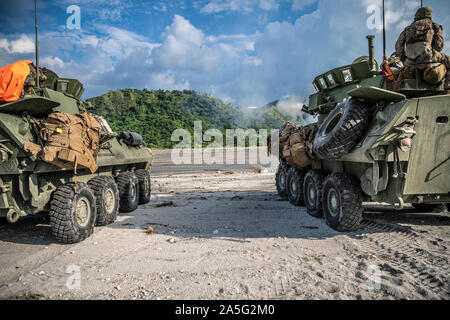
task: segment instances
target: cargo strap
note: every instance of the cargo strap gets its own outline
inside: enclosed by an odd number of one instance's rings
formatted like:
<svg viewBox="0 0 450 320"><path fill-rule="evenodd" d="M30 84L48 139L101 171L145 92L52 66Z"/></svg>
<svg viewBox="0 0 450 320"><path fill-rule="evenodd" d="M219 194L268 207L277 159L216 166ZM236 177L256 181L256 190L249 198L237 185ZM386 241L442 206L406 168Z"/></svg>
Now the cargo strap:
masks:
<svg viewBox="0 0 450 320"><path fill-rule="evenodd" d="M77 192L77 185L78 187L77 178L77 172L78 158L76 153L75 153L74 170L74 185L75 183L74 191L75 195Z"/></svg>
<svg viewBox="0 0 450 320"><path fill-rule="evenodd" d="M394 187L396 198L397 203L395 203L395 207L398 209L402 209L404 204L402 197L401 190L401 188L404 182L405 178L405 174L401 165L399 157L398 148L396 142L392 144L393 148L393 155L394 159L393 166L393 173L392 177L394 181Z"/></svg>
<svg viewBox="0 0 450 320"><path fill-rule="evenodd" d="M384 60L381 66L382 72L385 77L386 75L386 81L389 82L395 82L397 81L397 77L392 70L389 65L389 64L388 60Z"/></svg>

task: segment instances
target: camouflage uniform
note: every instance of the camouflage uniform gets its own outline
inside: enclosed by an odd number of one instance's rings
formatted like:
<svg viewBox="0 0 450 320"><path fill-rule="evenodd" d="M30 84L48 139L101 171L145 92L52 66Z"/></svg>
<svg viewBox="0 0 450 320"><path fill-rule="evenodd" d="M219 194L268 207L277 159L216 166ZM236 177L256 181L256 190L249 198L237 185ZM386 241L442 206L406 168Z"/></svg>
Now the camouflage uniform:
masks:
<svg viewBox="0 0 450 320"><path fill-rule="evenodd" d="M444 46L443 30L442 26L432 21L433 11L431 7L423 7L418 10L415 16L415 21L401 33L396 43L396 51L398 55L403 62L405 66L414 66L435 63L443 63L447 69L446 82L446 89L450 89L450 58L446 54L442 53Z"/></svg>
<svg viewBox="0 0 450 320"><path fill-rule="evenodd" d="M36 86L36 68L33 64L29 64L30 72L26 78L24 84L24 88L23 86L21 97L19 98L23 98L26 96L31 94L31 90ZM47 78L42 72L40 69L39 74L39 78L41 83L45 81Z"/></svg>
<svg viewBox="0 0 450 320"><path fill-rule="evenodd" d="M23 98L27 95L31 94L31 89L36 86L36 69L33 64L29 64L30 72L26 78L25 81L22 91L21 98Z"/></svg>

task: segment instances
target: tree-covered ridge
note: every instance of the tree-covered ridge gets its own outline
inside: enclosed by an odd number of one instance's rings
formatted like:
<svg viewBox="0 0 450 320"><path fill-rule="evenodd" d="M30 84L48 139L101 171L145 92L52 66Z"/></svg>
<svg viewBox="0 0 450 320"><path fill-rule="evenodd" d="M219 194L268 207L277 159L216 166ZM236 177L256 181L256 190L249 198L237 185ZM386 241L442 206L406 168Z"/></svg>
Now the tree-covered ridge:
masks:
<svg viewBox="0 0 450 320"><path fill-rule="evenodd" d="M92 112L104 116L114 131L132 131L140 133L146 142L154 148L170 148L178 143L171 141L172 132L177 129L183 128L193 133L194 121L202 121L204 131L211 128L216 128L223 132L227 129L243 128L266 129L275 129L280 127L291 118L283 114L274 106L267 108L248 110L226 104L220 100L208 94L202 94L189 90L177 91L124 89L109 92L103 95L89 99L93 106Z"/></svg>

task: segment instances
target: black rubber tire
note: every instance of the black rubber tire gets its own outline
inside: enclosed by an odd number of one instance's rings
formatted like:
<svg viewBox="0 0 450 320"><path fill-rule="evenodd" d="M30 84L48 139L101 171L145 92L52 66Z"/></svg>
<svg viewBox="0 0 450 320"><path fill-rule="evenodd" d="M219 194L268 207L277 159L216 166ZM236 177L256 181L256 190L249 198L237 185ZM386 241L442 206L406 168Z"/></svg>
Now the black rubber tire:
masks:
<svg viewBox="0 0 450 320"><path fill-rule="evenodd" d="M290 203L296 206L303 206L304 204L303 191L303 187L305 174L305 170L294 168L290 168L287 173L286 187L287 193L288 198Z"/></svg>
<svg viewBox="0 0 450 320"><path fill-rule="evenodd" d="M348 153L359 142L366 132L370 123L371 113L368 103L358 99L351 98L345 100L337 105L330 113L321 125L314 139L313 148L315 154L320 158L332 160L340 159L344 155Z"/></svg>
<svg viewBox="0 0 450 320"><path fill-rule="evenodd" d="M75 183L68 183L57 188L52 197L49 214L52 233L58 241L68 244L80 242L87 238L93 233L96 219L96 212L95 197L94 193L86 183L78 183L75 187ZM84 201L88 205L89 211L86 220L85 218L86 223L80 224L80 222L77 218L77 207L80 203L80 201Z"/></svg>
<svg viewBox="0 0 450 320"><path fill-rule="evenodd" d="M282 199L288 199L287 192L286 184L287 178L287 173L289 169L289 165L288 165L284 162L280 162L275 178L276 178L276 186L278 194Z"/></svg>
<svg viewBox="0 0 450 320"><path fill-rule="evenodd" d="M303 189L305 206L308 214L314 217L319 218L323 218L323 207L322 202L323 198L322 195L323 187L323 183L327 177L327 173L323 171L317 170L309 170L306 175L304 179L304 185Z"/></svg>
<svg viewBox="0 0 450 320"><path fill-rule="evenodd" d="M338 231L344 232L357 231L362 220L363 207L362 204L362 194L359 180L347 174L341 173L333 173L326 178L323 184L322 199L324 216L327 224L332 228ZM332 197L336 200L335 210L332 209ZM333 192L336 197L333 197Z"/></svg>
<svg viewBox="0 0 450 320"><path fill-rule="evenodd" d="M131 212L135 210L138 206L139 200L139 183L138 179L134 173L130 172L126 172L119 174L116 180L119 191L119 212Z"/></svg>
<svg viewBox="0 0 450 320"><path fill-rule="evenodd" d="M150 174L148 170L141 169L137 169L135 173L138 179L139 183L139 204L146 204L150 202L151 194L151 181Z"/></svg>
<svg viewBox="0 0 450 320"><path fill-rule="evenodd" d="M96 198L97 215L96 224L98 226L105 226L109 224L114 223L116 220L119 208L119 193L117 185L115 181L112 177L106 176L97 176L89 181L88 184L93 191ZM112 196L112 199L108 199L113 203L107 204L106 201L109 196Z"/></svg>

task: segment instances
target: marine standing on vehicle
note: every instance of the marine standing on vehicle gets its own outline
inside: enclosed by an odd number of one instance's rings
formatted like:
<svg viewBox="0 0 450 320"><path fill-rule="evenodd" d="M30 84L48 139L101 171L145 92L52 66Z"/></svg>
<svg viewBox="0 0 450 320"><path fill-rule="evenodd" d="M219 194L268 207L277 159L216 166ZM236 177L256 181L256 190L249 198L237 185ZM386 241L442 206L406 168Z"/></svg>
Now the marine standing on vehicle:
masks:
<svg viewBox="0 0 450 320"><path fill-rule="evenodd" d="M406 27L399 37L395 45L397 54L400 58L405 66L417 67L429 65L435 63L442 63L447 69L445 85L445 90L450 90L450 57L443 53L444 44L443 27L432 20L433 9L427 6L421 8L416 12L414 21L410 26Z"/></svg>

